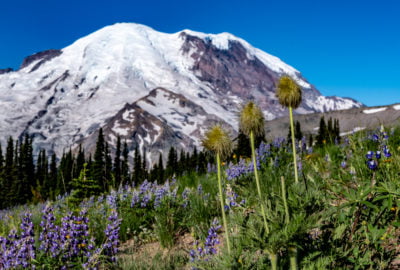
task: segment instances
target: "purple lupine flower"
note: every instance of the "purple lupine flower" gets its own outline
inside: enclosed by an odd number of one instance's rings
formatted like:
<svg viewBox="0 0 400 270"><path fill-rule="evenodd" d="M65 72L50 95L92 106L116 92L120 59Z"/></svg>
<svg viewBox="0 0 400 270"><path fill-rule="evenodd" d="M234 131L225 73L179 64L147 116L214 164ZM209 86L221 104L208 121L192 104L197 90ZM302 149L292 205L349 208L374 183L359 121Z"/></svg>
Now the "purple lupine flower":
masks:
<svg viewBox="0 0 400 270"><path fill-rule="evenodd" d="M366 155L366 158L370 160L373 159L374 153L373 151L368 151Z"/></svg>
<svg viewBox="0 0 400 270"><path fill-rule="evenodd" d="M18 242L18 247L19 249L17 253L17 257L19 258L21 266L25 268L31 267L29 268L33 269L36 267L33 265L31 265L31 260L34 260L36 255L35 248L34 243L35 245L34 234L34 226L31 220L32 213L25 213L20 226L21 230L21 236Z"/></svg>
<svg viewBox="0 0 400 270"><path fill-rule="evenodd" d="M118 215L117 211L113 210L112 209L111 215L107 218L110 222L107 226L104 232L105 232L106 239L104 245L103 243L104 254L108 257L111 262L116 262L116 254L118 253L119 239L119 232L121 221L121 219L118 219Z"/></svg>
<svg viewBox="0 0 400 270"><path fill-rule="evenodd" d="M387 157L388 158L392 156L389 149L385 144L383 147L383 152L386 158Z"/></svg>
<svg viewBox="0 0 400 270"><path fill-rule="evenodd" d="M216 255L217 251L216 247L220 242L218 238L218 231L220 230L221 226L219 224L217 219L214 219L210 228L209 228L207 237L204 242L205 243L201 244L196 240L194 243L194 248L190 250L189 254L190 256L190 261L192 262L200 260L208 261L209 260L211 256Z"/></svg>
<svg viewBox="0 0 400 270"><path fill-rule="evenodd" d="M346 161L342 161L340 165L344 170L347 166L347 165Z"/></svg>
<svg viewBox="0 0 400 270"><path fill-rule="evenodd" d="M135 190L136 191L133 191L131 202L131 203L130 207L132 208L136 206L140 201L140 199L139 192Z"/></svg>
<svg viewBox="0 0 400 270"><path fill-rule="evenodd" d="M186 186L181 195L181 196L183 200L182 207L185 208L188 206L189 201L189 197L190 189L187 187Z"/></svg>
<svg viewBox="0 0 400 270"><path fill-rule="evenodd" d="M150 193L146 194L142 197L142 198L140 206L143 208L146 208L152 197L152 194Z"/></svg>
<svg viewBox="0 0 400 270"><path fill-rule="evenodd" d="M39 236L40 245L39 250L48 255L54 258L60 254L60 249L61 241L60 236L59 227L54 224L55 218L53 212L53 208L47 205L42 212L43 213L42 220L40 226L42 230Z"/></svg>
<svg viewBox="0 0 400 270"><path fill-rule="evenodd" d="M117 207L117 194L115 190L112 190L109 195L106 196L107 205L112 209L116 209Z"/></svg>
<svg viewBox="0 0 400 270"><path fill-rule="evenodd" d="M376 151L375 157L377 158L375 159L380 159L381 157L381 151Z"/></svg>
<svg viewBox="0 0 400 270"><path fill-rule="evenodd" d="M378 166L378 163L374 160L370 160L366 162L368 163L367 164L369 168L369 169L374 170L376 170Z"/></svg>

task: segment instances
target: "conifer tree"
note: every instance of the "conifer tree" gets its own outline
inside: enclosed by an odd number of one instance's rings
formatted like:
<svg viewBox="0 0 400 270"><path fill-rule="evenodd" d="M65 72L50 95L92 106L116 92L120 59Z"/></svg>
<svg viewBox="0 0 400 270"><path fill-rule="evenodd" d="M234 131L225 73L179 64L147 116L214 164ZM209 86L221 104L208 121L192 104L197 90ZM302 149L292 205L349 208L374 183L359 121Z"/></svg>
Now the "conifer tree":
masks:
<svg viewBox="0 0 400 270"><path fill-rule="evenodd" d="M96 183L98 182L87 177L87 164L85 163L82 170L81 169L80 175L79 177L73 180L73 192L70 199L70 202L74 204L79 204L83 199L91 197L91 196L100 194L101 190L100 186Z"/></svg>
<svg viewBox="0 0 400 270"><path fill-rule="evenodd" d="M176 172L177 167L178 163L177 158L177 153L174 147L171 146L170 150L169 151L166 167L166 172L165 174L166 178L172 177Z"/></svg>
<svg viewBox="0 0 400 270"><path fill-rule="evenodd" d="M60 194L59 190L57 190L57 186L59 186L57 182L57 158L55 153L53 153L51 157L51 159L49 171L49 178L48 176L49 182L49 199L54 200L56 196Z"/></svg>
<svg viewBox="0 0 400 270"><path fill-rule="evenodd" d="M103 132L102 128L100 128L96 145L92 170L93 178L93 180L97 181L98 186L100 186L103 192L107 189L105 179L105 144L104 139Z"/></svg>
<svg viewBox="0 0 400 270"><path fill-rule="evenodd" d="M164 174L164 168L162 154L161 152L159 155L159 158L157 166L158 171L157 175L157 179L159 183L163 183L165 181Z"/></svg>
<svg viewBox="0 0 400 270"><path fill-rule="evenodd" d="M80 175L81 170L83 169L83 165L85 164L85 155L84 148L83 150L81 143L79 146L78 152L75 163L74 169L73 178L78 178Z"/></svg>
<svg viewBox="0 0 400 270"><path fill-rule="evenodd" d="M324 118L324 116L323 115L320 119L319 129L318 134L316 138L316 144L319 146L321 146L325 144L326 143L327 131L326 124Z"/></svg>
<svg viewBox="0 0 400 270"><path fill-rule="evenodd" d="M122 153L121 172L121 182L123 185L131 183L130 182L129 165L128 160L129 156L129 152L127 143L125 140L123 147Z"/></svg>
<svg viewBox="0 0 400 270"><path fill-rule="evenodd" d="M104 176L106 189L107 191L109 187L115 185L115 183L113 183L112 176L112 161L111 154L110 154L108 142L105 142L105 146L104 150L105 150L104 154L105 160L105 169Z"/></svg>
<svg viewBox="0 0 400 270"><path fill-rule="evenodd" d="M141 183L142 181L142 165L143 167L141 155L139 151L138 146L136 146L135 149L134 157L133 174L133 182L137 185Z"/></svg>
<svg viewBox="0 0 400 270"><path fill-rule="evenodd" d="M115 187L117 188L121 183L121 140L119 135L117 138L117 140L116 151L114 159L113 170L113 174L115 181Z"/></svg>

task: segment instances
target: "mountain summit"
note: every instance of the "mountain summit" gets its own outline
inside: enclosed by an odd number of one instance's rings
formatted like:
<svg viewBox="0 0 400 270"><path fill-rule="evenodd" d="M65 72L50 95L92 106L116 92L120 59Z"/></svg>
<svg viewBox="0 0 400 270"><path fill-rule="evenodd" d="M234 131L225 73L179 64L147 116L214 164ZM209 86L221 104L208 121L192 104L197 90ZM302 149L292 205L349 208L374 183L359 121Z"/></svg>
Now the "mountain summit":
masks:
<svg viewBox="0 0 400 270"><path fill-rule="evenodd" d="M113 147L119 134L133 150L137 145L140 150L148 153L149 160L155 160L160 152L166 151L172 146L188 150L200 144L200 139L207 127L215 123L224 123L233 133L237 132L238 112L242 104L253 99L262 109L267 120L280 117L288 113L279 104L275 95L275 86L280 76L285 73L295 79L303 89L303 102L295 112L301 114L359 107L363 105L351 99L338 97L325 97L302 76L300 72L273 56L253 47L247 42L228 33L207 34L186 30L171 34L158 32L146 26L132 23L120 23L105 27L75 42L62 50L49 50L27 57L18 71L0 72L0 137L4 146L8 136L20 136L26 132L34 136L35 147L55 151L59 156L63 151L81 143L89 150L94 147L98 128L103 127L106 141Z"/></svg>

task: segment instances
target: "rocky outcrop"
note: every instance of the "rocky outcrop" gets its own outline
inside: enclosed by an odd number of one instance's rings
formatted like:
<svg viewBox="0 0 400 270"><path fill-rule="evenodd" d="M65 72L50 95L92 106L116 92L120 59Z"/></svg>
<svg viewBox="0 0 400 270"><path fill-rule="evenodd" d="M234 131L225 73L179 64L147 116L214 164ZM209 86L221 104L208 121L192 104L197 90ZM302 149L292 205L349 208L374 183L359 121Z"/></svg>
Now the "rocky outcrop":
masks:
<svg viewBox="0 0 400 270"><path fill-rule="evenodd" d="M50 50L46 50L41 52L36 53L25 58L22 63L20 67L20 69L22 69L28 66L34 62L38 62L30 69L30 73L38 69L41 65L47 61L51 60L53 58L58 56L62 54L62 50L51 49Z"/></svg>

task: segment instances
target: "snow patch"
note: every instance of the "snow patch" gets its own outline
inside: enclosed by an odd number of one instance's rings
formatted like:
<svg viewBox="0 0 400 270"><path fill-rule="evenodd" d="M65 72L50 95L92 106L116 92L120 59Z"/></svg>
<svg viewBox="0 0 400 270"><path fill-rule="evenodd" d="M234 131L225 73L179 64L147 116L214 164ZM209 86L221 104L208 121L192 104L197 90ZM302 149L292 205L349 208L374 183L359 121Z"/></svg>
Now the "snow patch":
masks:
<svg viewBox="0 0 400 270"><path fill-rule="evenodd" d="M381 108L375 108L371 109L363 110L363 113L367 114L371 114L379 112L384 111L388 108L387 107L383 107Z"/></svg>
<svg viewBox="0 0 400 270"><path fill-rule="evenodd" d="M343 136L355 133L356 132L361 131L365 129L365 127L355 127L352 131L344 132L340 133L340 136Z"/></svg>
<svg viewBox="0 0 400 270"><path fill-rule="evenodd" d="M394 105L393 108L393 109L398 110L400 110L400 104L396 104L398 105Z"/></svg>

